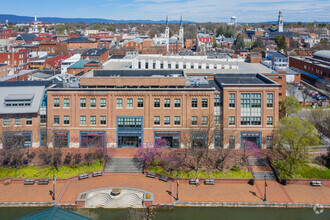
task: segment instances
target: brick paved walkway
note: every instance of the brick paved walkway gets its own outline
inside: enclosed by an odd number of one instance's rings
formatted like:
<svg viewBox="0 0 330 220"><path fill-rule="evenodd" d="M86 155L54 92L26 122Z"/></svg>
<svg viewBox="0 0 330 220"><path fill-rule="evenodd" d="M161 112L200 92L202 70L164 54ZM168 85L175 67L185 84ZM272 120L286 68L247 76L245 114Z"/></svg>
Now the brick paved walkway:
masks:
<svg viewBox="0 0 330 220"><path fill-rule="evenodd" d="M71 179L66 182L58 181L56 187L57 203L74 203L79 193L95 189L107 187L127 187L140 189L148 191L154 194L154 204L173 204L176 193L176 182L163 182L157 179L146 178L143 174L135 174L111 173L101 177L91 178L79 181L76 179ZM188 183L180 182L179 189L179 202L263 202L264 188L264 181L258 179L253 186L244 183L230 182L216 183L216 185L206 186L202 184L198 186L190 185ZM330 187L325 186L319 187L312 187L308 185L292 184L283 186L274 181L267 181L268 185L267 190L267 202L292 203L313 203L330 204ZM0 181L0 202L27 202L38 201L47 202L52 201L48 191L52 189L52 184L45 186L34 185L28 186L23 185L23 182L13 181L11 184L7 185ZM172 197L168 192L172 192Z"/></svg>

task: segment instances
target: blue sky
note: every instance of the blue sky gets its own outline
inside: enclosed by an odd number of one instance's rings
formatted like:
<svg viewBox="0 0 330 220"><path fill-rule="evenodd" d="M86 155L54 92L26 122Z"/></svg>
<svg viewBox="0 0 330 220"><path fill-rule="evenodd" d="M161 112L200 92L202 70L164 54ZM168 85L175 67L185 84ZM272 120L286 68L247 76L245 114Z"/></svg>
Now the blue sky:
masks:
<svg viewBox="0 0 330 220"><path fill-rule="evenodd" d="M0 14L10 14L32 16L36 14L41 17L61 17L100 18L122 20L140 19L157 20L164 20L167 14L170 20L178 20L181 14L185 20L200 22L228 22L231 16L236 15L239 22L257 22L277 20L278 12L279 8L283 10L284 21L296 21L311 22L315 20L320 21L330 21L330 0L252 0L55 0L51 1L45 0L2 0L0 10Z"/></svg>

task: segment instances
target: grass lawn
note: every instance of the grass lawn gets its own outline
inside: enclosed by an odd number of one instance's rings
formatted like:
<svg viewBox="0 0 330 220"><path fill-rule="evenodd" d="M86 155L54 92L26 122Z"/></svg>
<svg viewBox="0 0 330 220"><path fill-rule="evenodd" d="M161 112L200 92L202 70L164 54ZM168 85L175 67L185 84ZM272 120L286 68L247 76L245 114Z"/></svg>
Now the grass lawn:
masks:
<svg viewBox="0 0 330 220"><path fill-rule="evenodd" d="M299 168L293 173L292 177L290 177L288 172L285 170L288 170L282 162L274 162L274 164L279 173L280 177L283 178L303 179L330 179L330 169L324 168L326 169L317 168L319 167L314 167L307 165L305 165Z"/></svg>
<svg viewBox="0 0 330 220"><path fill-rule="evenodd" d="M44 178L53 178L54 173L57 179L58 178L67 178L88 172L98 171L103 169L103 160L99 160L94 162L89 166L87 164L83 164L78 166L74 169L72 165L66 166L61 166L60 165L58 173L57 171L54 167L50 166L25 166L20 167L16 170L15 168L11 167L4 167L0 168L0 179L4 178L4 177L27 178L31 178L35 179Z"/></svg>
<svg viewBox="0 0 330 220"><path fill-rule="evenodd" d="M181 178L222 178L227 179L231 178L235 179L244 178L248 179L253 177L252 176L250 172L245 172L241 170L235 171L223 172L215 171L208 173L204 171L197 171L199 172L191 171L176 171L169 173L160 168L149 168L148 171L162 174L173 177L175 178L178 173L180 179Z"/></svg>

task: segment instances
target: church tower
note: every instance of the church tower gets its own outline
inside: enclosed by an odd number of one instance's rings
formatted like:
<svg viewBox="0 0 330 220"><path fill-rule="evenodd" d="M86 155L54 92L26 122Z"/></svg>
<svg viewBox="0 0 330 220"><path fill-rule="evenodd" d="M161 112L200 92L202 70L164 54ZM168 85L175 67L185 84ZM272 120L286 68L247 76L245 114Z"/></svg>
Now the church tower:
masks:
<svg viewBox="0 0 330 220"><path fill-rule="evenodd" d="M183 49L184 41L184 35L183 24L182 17L181 15L180 21L179 36L179 41L181 41L182 47Z"/></svg>
<svg viewBox="0 0 330 220"><path fill-rule="evenodd" d="M169 39L170 35L169 37L169 29L168 20L168 16L166 17L166 21L165 34L165 38L168 39Z"/></svg>
<svg viewBox="0 0 330 220"><path fill-rule="evenodd" d="M282 10L279 11L278 22L278 32L283 32L283 21L282 14Z"/></svg>

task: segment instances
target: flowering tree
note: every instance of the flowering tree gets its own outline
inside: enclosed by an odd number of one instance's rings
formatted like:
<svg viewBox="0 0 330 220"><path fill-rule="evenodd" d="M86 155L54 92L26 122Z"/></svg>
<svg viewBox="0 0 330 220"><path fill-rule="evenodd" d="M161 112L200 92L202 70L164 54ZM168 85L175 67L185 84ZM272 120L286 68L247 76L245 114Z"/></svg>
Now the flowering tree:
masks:
<svg viewBox="0 0 330 220"><path fill-rule="evenodd" d="M160 155L161 151L166 147L168 142L167 141L166 139L160 138L161 139L156 139L154 143L147 143L141 144L138 148L137 155L140 160L146 164L150 164L150 162L154 160L156 156Z"/></svg>
<svg viewBox="0 0 330 220"><path fill-rule="evenodd" d="M257 157L257 158L262 156L262 155L258 146L253 142L246 140L244 140L244 144L245 148L244 147L245 155L250 156Z"/></svg>

